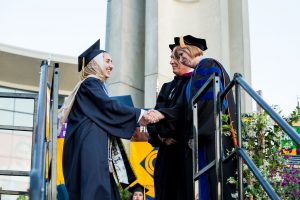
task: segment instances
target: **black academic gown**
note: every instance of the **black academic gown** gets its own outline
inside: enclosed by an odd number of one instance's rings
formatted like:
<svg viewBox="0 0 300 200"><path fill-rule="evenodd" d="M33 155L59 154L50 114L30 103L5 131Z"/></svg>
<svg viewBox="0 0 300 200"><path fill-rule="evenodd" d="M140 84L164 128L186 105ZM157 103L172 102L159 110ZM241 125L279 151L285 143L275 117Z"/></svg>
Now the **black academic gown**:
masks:
<svg viewBox="0 0 300 200"><path fill-rule="evenodd" d="M78 91L72 108L68 117L68 125L64 143L63 158L63 170L65 179L65 183L71 200L83 199L90 200L118 200L120 197L116 184L112 175L109 171L108 156L108 140L110 136L130 139L136 126L136 123L140 114L140 110L135 108L126 106L108 97L103 83L98 79L90 77L85 80L81 85Z"/></svg>
<svg viewBox="0 0 300 200"><path fill-rule="evenodd" d="M188 76L176 77L170 82L163 85L159 94L155 108L161 112L166 116L166 119L161 121L155 125L155 129L150 129L150 134L151 138L149 142L154 146L159 146L158 154L156 160L154 172L155 200L188 200L192 198L193 189L192 172L192 152L187 143L187 138L184 134L186 105L186 101L185 94L186 86L190 78L191 72ZM167 146L160 141L156 136L158 133L161 137L166 138L170 137L176 139L177 144Z"/></svg>
<svg viewBox="0 0 300 200"><path fill-rule="evenodd" d="M198 121L199 163L200 169L215 159L215 136L214 113L213 92L212 89L202 95L197 105L198 111ZM229 76L221 64L215 60L210 58L205 58L199 62L195 69L191 79L190 96L190 101L213 73L217 73L221 79L220 87L222 91L230 82ZM216 194L216 178L215 167L208 174L201 177L200 188L204 193L199 192L199 200L217 199ZM227 178L235 176L236 168L236 161L233 160L223 165L223 190L224 192L223 199L232 199L231 194L235 192L235 185L227 183ZM226 97L226 103L223 102L224 113L228 114L231 120L234 118L235 112L234 102L232 92L230 92ZM231 136L222 136L224 155L227 150L230 151L234 148L234 143L235 137L233 132ZM189 131L190 130L192 130L192 111L190 106L188 118L190 125ZM192 131L189 132L192 134Z"/></svg>

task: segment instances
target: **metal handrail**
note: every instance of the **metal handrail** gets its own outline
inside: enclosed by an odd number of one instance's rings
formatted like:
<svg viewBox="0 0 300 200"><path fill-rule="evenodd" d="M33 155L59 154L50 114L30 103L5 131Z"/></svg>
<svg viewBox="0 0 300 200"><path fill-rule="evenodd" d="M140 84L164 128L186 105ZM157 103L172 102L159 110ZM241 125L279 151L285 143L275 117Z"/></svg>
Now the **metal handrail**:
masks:
<svg viewBox="0 0 300 200"><path fill-rule="evenodd" d="M7 176L29 176L30 174L30 172L28 171L24 171L8 170L0 170L0 175Z"/></svg>
<svg viewBox="0 0 300 200"><path fill-rule="evenodd" d="M0 194L14 195L29 194L30 198L34 200L46 199L56 199L57 193L56 182L57 138L57 123L58 95L59 69L59 64L55 62L53 73L51 92L50 98L51 97L50 105L51 112L49 117L50 127L50 131L49 140L46 139L46 130L47 104L47 88L48 66L49 66L47 61L42 61L41 66L39 93L37 94L0 92L0 98L11 98L34 99L33 128L20 126L0 126L0 129L29 131L33 129L31 161L31 171L22 171L0 170L0 174L12 176L30 176L30 187L29 192L4 190L0 189ZM50 170L47 171L51 174L50 179L46 180L45 173L46 167ZM48 151L49 165L50 166L46 166L46 154Z"/></svg>
<svg viewBox="0 0 300 200"><path fill-rule="evenodd" d="M44 159L45 161L45 143L46 117L46 106L47 84L47 80L48 62L44 60L41 64L41 68L40 81L38 101L36 125L34 129L35 136L34 148L33 152L32 165L30 177L30 200L43 200L45 191L44 184L44 178L45 174L43 173L45 166Z"/></svg>
<svg viewBox="0 0 300 200"><path fill-rule="evenodd" d="M217 99L220 91L220 79L217 73L213 73L209 78L204 85L203 85L192 99L193 117L193 122L194 126L193 131L193 164L194 180L198 180L200 176L206 173L210 170L215 166L215 170L217 175L217 182L216 187L217 195L218 199L222 198L222 170L222 165L221 158L222 147L221 134L219 133L221 125L221 116L219 111L218 113L218 103ZM214 121L216 129L215 136L216 134L215 141L215 160L211 162L198 172L198 122L197 103L200 99L201 95L211 88L212 86L213 94L214 104ZM194 189L195 192L195 188L192 189ZM194 186L195 187L195 183Z"/></svg>
<svg viewBox="0 0 300 200"><path fill-rule="evenodd" d="M214 86L213 82L217 74L214 74L209 77L209 78L205 83L193 97L192 99L193 119L194 126L193 131L193 155L193 172L195 173L194 178L194 180L197 180L199 177L213 166L215 166L215 160L214 163L209 164L203 169L198 172L198 137L196 137L198 134L198 125L197 120L198 122L197 107L197 103L199 100L201 95L206 92L209 88Z"/></svg>
<svg viewBox="0 0 300 200"><path fill-rule="evenodd" d="M0 187L0 194L7 195L28 195L28 192L26 191L18 191L6 190L2 190Z"/></svg>
<svg viewBox="0 0 300 200"><path fill-rule="evenodd" d="M239 157L242 157L245 163L246 163L249 168L253 173L255 175L259 182L262 186L271 199L280 199L268 181L264 179L263 175L261 173L249 156L243 148L238 148L237 150Z"/></svg>
<svg viewBox="0 0 300 200"><path fill-rule="evenodd" d="M248 82L245 82L240 74L235 74L234 78L239 85L259 104L270 116L289 136L299 147L300 145L300 137L292 127L279 115L257 94L247 83Z"/></svg>
<svg viewBox="0 0 300 200"><path fill-rule="evenodd" d="M50 145L49 152L49 160L51 160L51 168L48 170L51 171L51 180L49 184L50 190L48 194L49 198L47 199L56 199L57 195L57 188L56 184L57 174L57 145L58 125L58 106L59 76L59 64L55 63L54 67L51 91L51 115L50 120L51 118L50 131L50 139L51 141L49 147Z"/></svg>
<svg viewBox="0 0 300 200"><path fill-rule="evenodd" d="M199 90L192 100L193 109L194 125L193 131L194 135L193 151L194 151L193 157L194 181L198 180L200 176L206 173L216 165L216 170L217 180L222 182L222 163L228 161L235 153L238 157L238 189L239 199L243 199L243 185L242 162L243 160L248 166L271 199L280 199L271 185L263 176L246 152L242 147L241 118L241 95L240 86L253 98L288 135L297 145L300 145L300 137L291 126L270 107L249 85L245 82L240 74L235 74L233 80L225 87L223 92L220 92L216 98L214 95L214 105L218 105L217 110L214 106L214 111L216 127L216 141L215 148L219 155L216 154L216 159L199 171L197 166L198 160L198 136L197 109L197 103L202 95L212 86L214 92L217 90L216 85L211 84L220 78L214 73ZM222 122L221 117L222 107L222 103L226 95L232 90L235 85L236 110L237 140L237 148L231 155L225 158L222 157ZM217 188L218 195L218 199L222 199L222 185L221 188ZM216 116L219 118L217 122Z"/></svg>
<svg viewBox="0 0 300 200"><path fill-rule="evenodd" d="M12 98L16 99L14 98L27 99L31 99L35 100L37 98L37 94L27 93L16 93L4 92L0 92L0 97L3 98Z"/></svg>
<svg viewBox="0 0 300 200"><path fill-rule="evenodd" d="M23 131L32 131L33 128L32 127L18 126L3 125L0 125L0 129L4 130L8 130Z"/></svg>
<svg viewBox="0 0 300 200"><path fill-rule="evenodd" d="M202 172L197 173L198 169L198 137L194 137L199 133L197 133L198 127L198 122L197 124L198 119L197 112L197 102L198 102L201 95L202 94L208 90L213 84L213 83L215 76L212 75L206 82L199 90L194 96L192 99L193 118L194 127L193 130L193 152L193 172L195 173L194 178L194 180L197 180L200 175L202 175Z"/></svg>
<svg viewBox="0 0 300 200"><path fill-rule="evenodd" d="M220 95L220 100L224 99L228 92L232 89L234 85L239 85L259 104L261 108L266 111L269 115L289 136L299 147L300 145L300 137L292 127L279 115L262 99L262 97L257 94L247 82L243 80L242 75L238 73L235 73L233 80L232 80Z"/></svg>

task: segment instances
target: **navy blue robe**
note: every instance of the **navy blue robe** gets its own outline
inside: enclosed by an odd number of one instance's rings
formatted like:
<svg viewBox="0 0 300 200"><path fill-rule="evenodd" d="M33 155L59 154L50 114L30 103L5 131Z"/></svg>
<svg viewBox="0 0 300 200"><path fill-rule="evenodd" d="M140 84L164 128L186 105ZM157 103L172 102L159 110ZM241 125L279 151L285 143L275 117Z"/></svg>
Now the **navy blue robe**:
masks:
<svg viewBox="0 0 300 200"><path fill-rule="evenodd" d="M215 159L215 136L214 113L213 92L211 88L204 95L200 97L200 100L197 105L198 113L198 132L199 168L201 169L211 162ZM229 76L222 65L217 61L211 58L205 58L199 62L195 69L191 79L191 82L187 90L191 94L187 93L188 98L191 100L192 98L205 83L212 74L217 73L220 78L220 90L223 91L230 81ZM215 167L207 175L203 175L200 177L199 192L199 200L212 200L217 199L216 194L216 178ZM223 199L232 199L231 194L235 193L235 185L227 183L227 179L230 177L235 177L236 167L236 161L233 160L223 165ZM229 115L229 119L232 123L233 121L235 113L234 101L232 92L230 92L223 103L224 113ZM235 134L233 131L231 136L222 136L224 155L227 151L231 151L234 146ZM191 108L188 116L188 120L191 126L188 130L192 130L192 111ZM192 137L192 131L190 131L190 137Z"/></svg>
<svg viewBox="0 0 300 200"><path fill-rule="evenodd" d="M107 94L103 83L98 79L90 77L85 80L81 85L78 91L72 108L68 117L68 125L64 143L63 158L63 169L66 185L70 199L105 200L119 200L120 196L113 177L109 171L108 156L108 138L111 136L130 139L136 126L138 118L140 114L140 109L135 108L124 105L115 100L111 99Z"/></svg>

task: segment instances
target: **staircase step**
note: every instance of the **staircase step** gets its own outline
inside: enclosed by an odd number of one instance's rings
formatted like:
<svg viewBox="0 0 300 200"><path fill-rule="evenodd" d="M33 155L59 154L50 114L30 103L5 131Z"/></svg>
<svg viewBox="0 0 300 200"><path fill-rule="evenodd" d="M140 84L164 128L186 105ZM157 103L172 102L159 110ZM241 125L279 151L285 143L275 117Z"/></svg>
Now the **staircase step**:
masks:
<svg viewBox="0 0 300 200"><path fill-rule="evenodd" d="M288 164L291 164L300 165L300 156L298 155L294 155L290 156L290 157L287 161Z"/></svg>

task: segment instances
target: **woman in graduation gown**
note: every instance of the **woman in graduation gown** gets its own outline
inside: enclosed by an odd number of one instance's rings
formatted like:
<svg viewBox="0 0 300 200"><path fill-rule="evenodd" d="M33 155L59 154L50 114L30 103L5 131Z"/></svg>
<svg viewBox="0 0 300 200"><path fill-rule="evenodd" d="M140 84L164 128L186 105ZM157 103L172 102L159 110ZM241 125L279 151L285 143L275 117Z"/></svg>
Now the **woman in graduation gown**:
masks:
<svg viewBox="0 0 300 200"><path fill-rule="evenodd" d="M68 118L67 130L65 138L63 154L63 169L66 185L70 199L74 200L79 199L96 200L118 200L120 197L116 184L113 177L113 166L111 160L111 137L117 137L130 139L139 120L144 112L140 109L129 107L111 99L108 95L104 82L109 77L113 67L112 61L110 55L106 52L100 49L100 39L79 57L79 71L82 71L82 78L64 104L59 115L61 124ZM143 117L139 122L145 125L145 120Z"/></svg>
<svg viewBox="0 0 300 200"><path fill-rule="evenodd" d="M190 103L192 98L205 83L212 74L216 73L220 78L220 86L221 92L229 83L229 75L221 64L213 58L204 58L203 53L207 48L205 39L197 38L190 35L187 35L183 37L174 37L175 44L179 45L180 47L177 52L181 63L194 69L194 71L190 82L187 87L187 91L186 95ZM198 153L199 169L201 169L214 160L215 160L215 139L214 112L213 92L211 88L204 95L200 97L200 100L197 105L198 113ZM209 172L208 176L203 174L200 178L199 191L199 200L208 200L217 199L216 184L217 186L215 169ZM223 199L232 199L231 194L235 193L235 185L228 183L227 178L235 176L236 169L236 165L234 161L230 161L223 165ZM230 151L235 147L236 141L234 130L232 127L230 136L222 135L223 147L224 152ZM229 121L234 115L234 102L232 93L229 93L226 97L223 106L225 113L229 115ZM189 129L190 137L192 137L193 124L192 117L192 110L190 105L190 111L187 119L189 122Z"/></svg>

